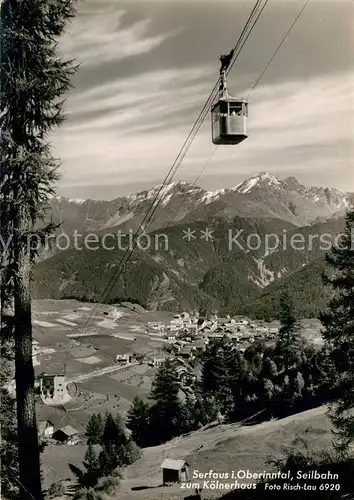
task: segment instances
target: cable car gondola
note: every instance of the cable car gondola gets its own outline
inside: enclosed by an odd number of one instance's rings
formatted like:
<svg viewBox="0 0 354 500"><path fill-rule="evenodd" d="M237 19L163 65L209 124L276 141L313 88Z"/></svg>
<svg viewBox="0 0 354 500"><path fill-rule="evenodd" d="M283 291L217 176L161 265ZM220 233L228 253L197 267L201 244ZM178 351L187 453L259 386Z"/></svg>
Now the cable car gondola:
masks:
<svg viewBox="0 0 354 500"><path fill-rule="evenodd" d="M228 56L221 56L222 67L220 71L221 79L218 102L212 106L211 110L212 126L212 142L217 145L236 145L247 138L247 127L248 103L246 98L240 98L232 97L228 92L226 78L226 70L230 60L232 53Z"/></svg>

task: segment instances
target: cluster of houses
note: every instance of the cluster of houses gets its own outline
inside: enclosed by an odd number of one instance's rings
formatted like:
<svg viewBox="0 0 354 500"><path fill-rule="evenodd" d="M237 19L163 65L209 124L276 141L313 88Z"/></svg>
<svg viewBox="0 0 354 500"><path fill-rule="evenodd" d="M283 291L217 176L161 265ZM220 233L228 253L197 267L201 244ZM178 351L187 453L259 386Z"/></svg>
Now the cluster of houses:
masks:
<svg viewBox="0 0 354 500"><path fill-rule="evenodd" d="M194 377L194 371L191 367L191 363L199 354L203 352L211 341L226 336L233 342L236 348L242 352L253 342L259 339L266 341L272 341L278 333L278 328L255 323L246 318L219 318L215 315L205 318L201 318L196 314L191 314L184 312L173 317L169 324L162 322L151 322L147 324L146 332L152 340L160 341L165 348L163 355L153 356L139 356L135 353L117 354L115 362L123 366L139 363L146 363L152 367L160 367L168 356L176 366L176 371L179 375L182 382L186 382Z"/></svg>
<svg viewBox="0 0 354 500"><path fill-rule="evenodd" d="M178 356L187 359L192 359L196 351L204 350L208 343L215 339L220 339L226 336L238 347L240 351L244 351L251 343L258 339L271 341L278 333L278 328L266 326L252 322L246 318L219 318L215 315L208 318L201 318L196 315L191 315L185 312L175 316L168 325L161 322L148 323L147 328L147 333L151 336L163 338L167 342L173 345L178 351Z"/></svg>
<svg viewBox="0 0 354 500"><path fill-rule="evenodd" d="M234 343L235 347L242 352L252 343L257 340L273 341L278 332L278 328L263 325L252 322L246 318L219 318L214 315L208 318L203 318L185 312L174 316L168 325L162 322L151 322L147 324L146 333L153 339L165 343L166 354L150 358L146 360L150 366L159 367L168 356L176 366L176 371L179 375L182 383L188 388L188 382L195 377L195 371L192 367L194 359L203 352L211 341L227 337ZM132 356L124 355L127 361L132 362Z"/></svg>

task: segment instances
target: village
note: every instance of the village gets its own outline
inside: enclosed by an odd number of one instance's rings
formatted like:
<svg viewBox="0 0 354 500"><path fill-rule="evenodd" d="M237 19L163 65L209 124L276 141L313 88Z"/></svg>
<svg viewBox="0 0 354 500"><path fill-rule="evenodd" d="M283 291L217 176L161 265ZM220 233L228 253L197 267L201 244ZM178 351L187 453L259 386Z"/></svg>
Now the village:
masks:
<svg viewBox="0 0 354 500"><path fill-rule="evenodd" d="M197 357L199 353L203 352L211 341L221 339L225 337L231 340L234 345L239 351L244 352L246 348L256 340L269 341L273 341L278 332L278 327L264 326L263 324L252 322L248 319L243 317L233 318L229 316L225 318L219 318L216 314L204 319L197 314L192 315L186 312L174 316L172 320L167 324L160 322L148 322L146 333L153 338L159 338L170 346L165 348L167 353L164 357L156 358L152 360L153 365L159 365L169 356L173 358L182 365L177 368L182 373L186 361L192 361Z"/></svg>
<svg viewBox="0 0 354 500"><path fill-rule="evenodd" d="M170 359L180 379L179 397L182 401L189 396L193 397L193 382L200 378L203 354L209 344L225 337L242 353L257 340L271 344L276 340L280 323L270 323L241 316L225 316L211 315L203 317L197 313L186 312L148 311L138 305L126 302L109 305L97 305L69 300L39 300L34 302L33 325L33 364L35 369L37 398L37 421L40 441L45 444L43 459L45 484L49 485L68 476L67 461L79 465L85 452L86 442L85 431L87 424L93 413L118 413L125 419L135 397L148 402L153 380L164 361ZM319 329L318 322L308 322L303 325L306 336L317 342ZM8 385L9 392L15 393L15 380ZM179 458L172 455L169 459Z"/></svg>
<svg viewBox="0 0 354 500"><path fill-rule="evenodd" d="M126 345L121 351L111 356L114 364L85 373L67 373L67 365L63 365L63 370L56 372L53 365L49 371L44 359L51 360L58 349L41 346L35 339L33 345L33 362L37 370L36 386L42 405L65 408L67 413L71 412L70 406L76 403L89 412L91 402L96 400L96 396L81 387L83 383L92 379L101 380L103 395L108 390L105 377L115 377L117 394L104 396L98 404L107 406L107 402L113 399L120 400L119 391L122 384L129 382L129 375L135 380L134 384L138 386L138 370L145 379L149 376L150 382L157 370L168 357L174 364L181 383L181 399L190 391L190 386L198 375L199 366L198 359L211 341L223 338L225 336L231 340L235 347L242 352L256 340L271 342L279 331L277 327L254 322L244 317L230 318L232 317L220 318L216 315L204 318L196 314L181 312L170 319L159 321L147 321L144 326L131 325L130 330L134 335L111 333L112 340L119 338L131 341L128 349ZM40 420L39 425L41 436L65 444L79 444L80 431L71 425L65 425L59 428L50 421ZM91 344L84 344L88 337L83 337L79 334L69 333L68 338L71 354L78 350L93 348ZM116 307L111 307L103 313L106 323L111 320L117 324L120 316ZM139 346L139 338L145 337L147 343L155 348L142 350ZM99 358L92 355L79 360L86 360L86 365L94 364ZM99 346L100 334L93 337ZM102 345L106 342L106 336L102 334ZM96 355L101 348L95 346ZM43 364L46 371L40 371ZM11 388L14 392L14 381Z"/></svg>
<svg viewBox="0 0 354 500"><path fill-rule="evenodd" d="M42 337L47 346L35 339L33 343L33 363L36 369L36 385L40 403L39 410L39 429L41 437L59 444L78 444L89 415L98 408L104 410L115 408L125 414L134 396L147 397L153 378L161 364L168 358L174 363L181 382L181 399L190 391L190 386L198 375L199 366L198 359L210 342L227 336L241 353L256 340L272 342L278 331L277 326L253 321L245 317L223 318L213 315L204 318L199 315L186 312L178 314L155 314L151 322L149 312L135 311L117 306L109 306L98 319L102 331L93 330L87 333L75 330L73 320L78 324L89 308L64 310L56 320L60 326L54 330L56 343L51 342L50 323L43 321L43 314L35 321L42 329L46 323L48 333ZM47 319L54 320L54 311L46 311ZM64 411L64 417L56 418L59 408ZM15 389L14 380L9 388L13 393ZM100 368L90 369L94 364L99 364ZM74 415L79 421L75 427ZM80 412L86 416L78 419ZM80 360L82 368L77 367ZM62 332L60 339L58 331Z"/></svg>

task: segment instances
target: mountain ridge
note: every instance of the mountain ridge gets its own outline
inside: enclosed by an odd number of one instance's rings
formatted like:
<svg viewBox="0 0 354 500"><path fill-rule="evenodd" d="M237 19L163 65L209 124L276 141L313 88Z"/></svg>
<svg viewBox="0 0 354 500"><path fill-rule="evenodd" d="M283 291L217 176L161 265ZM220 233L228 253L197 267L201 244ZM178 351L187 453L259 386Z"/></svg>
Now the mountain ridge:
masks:
<svg viewBox="0 0 354 500"><path fill-rule="evenodd" d="M118 273L108 301L131 300L153 309L184 310L208 309L226 312L240 312L253 316L261 313L269 318L276 313L282 288L289 290L295 301L295 312L303 317L318 314L328 298L327 290L321 288L318 272L322 272L325 252L331 247L322 248L319 236L323 235L331 241L344 230L344 212L353 206L354 195L329 188L304 187L293 176L282 180L266 172L260 172L229 189L223 189L212 192L186 182L177 181L107 202L103 201L89 202L81 200L77 202L61 198L53 201L52 209L64 223L61 231L81 230L81 242L85 240L85 235L93 231L99 240L118 234L133 235L139 227L156 196L162 194L160 208L156 211L152 224L144 230L152 237L167 236L170 247L165 252L159 247L145 252L137 248L123 271L119 268L123 252L114 246L110 251L100 247L94 252L85 248L79 252L71 245L68 250L57 250L57 254L46 255L35 269L34 298L74 298L91 301L101 301L101 293L113 273ZM303 248L278 244L277 248L267 248L264 244L268 237L279 240L301 237L306 243ZM242 233L240 239L241 247L230 242L229 234ZM208 243L201 235L211 229L213 237ZM259 247L250 247L249 238L262 241ZM194 235L191 242L185 239L188 232Z"/></svg>
<svg viewBox="0 0 354 500"><path fill-rule="evenodd" d="M185 221L200 220L206 213L210 216L220 213L245 217L262 217L279 218L300 226L315 222L321 218L326 219L344 211L353 206L354 193L345 193L333 188L301 185L293 176L281 180L273 174L262 171L252 176L233 187L209 191L196 185L181 181L174 181L168 184L159 184L150 189L116 198L110 201L87 199L75 199L59 196L52 198L49 217L56 223L62 223L65 230L70 233L75 229L84 232L123 225L125 230L128 226L133 230L137 229L157 198L160 203L149 229L153 230Z"/></svg>

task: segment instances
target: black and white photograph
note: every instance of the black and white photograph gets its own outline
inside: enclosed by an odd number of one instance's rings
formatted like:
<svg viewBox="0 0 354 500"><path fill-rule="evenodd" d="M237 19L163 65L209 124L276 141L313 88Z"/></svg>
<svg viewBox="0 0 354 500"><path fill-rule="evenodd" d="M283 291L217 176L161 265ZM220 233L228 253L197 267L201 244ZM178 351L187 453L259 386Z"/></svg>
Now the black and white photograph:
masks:
<svg viewBox="0 0 354 500"><path fill-rule="evenodd" d="M345 0L0 0L0 500L354 500L354 158L354 1Z"/></svg>

